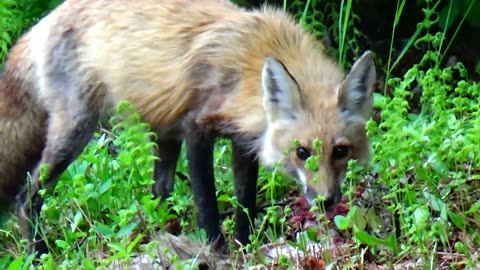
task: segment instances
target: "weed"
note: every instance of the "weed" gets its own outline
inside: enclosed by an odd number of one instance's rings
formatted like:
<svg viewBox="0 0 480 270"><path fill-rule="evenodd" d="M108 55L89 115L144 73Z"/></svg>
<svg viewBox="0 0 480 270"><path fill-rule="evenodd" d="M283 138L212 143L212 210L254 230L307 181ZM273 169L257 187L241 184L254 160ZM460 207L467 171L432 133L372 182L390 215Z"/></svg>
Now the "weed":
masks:
<svg viewBox="0 0 480 270"><path fill-rule="evenodd" d="M251 236L251 244L239 250L232 243L232 267L267 265L281 269L296 269L304 265L323 265L332 269L362 269L371 264L381 264L388 268L407 266L428 269L437 268L441 264L460 269L478 267L480 244L480 169L480 111L480 84L472 82L470 73L461 62L445 65L445 56L463 23L476 24L478 20L472 15L478 8L478 1L465 0L453 1L422 1L424 18L409 39L405 41L398 55L393 55L397 27L405 22L405 0L398 0L393 23L389 55L384 68L386 82L383 94L375 93L375 107L381 111L378 121L370 120L366 127L372 142L372 162L363 167L350 160L347 178L342 188L348 203L342 202L345 213L331 216L319 207L310 209L318 214L313 218L302 211L303 227L296 227L292 221L298 213L298 205L289 198L300 195L299 189L293 180L279 173L279 167L269 170L260 167L258 185L258 219L251 224L257 229ZM153 134L128 104L121 103L118 114L111 119L111 131L100 130L81 155L62 176L51 196L47 196L41 212L43 222L40 229L52 252L41 258L41 265L48 269L86 268L91 269L134 263L136 259L146 257L161 261L161 265L188 267L213 258L204 246L193 244L205 242L205 232L198 230L190 185L184 146L178 162L174 193L163 204L151 194L152 175L155 145L152 141ZM283 9L293 13L303 26L326 44L326 48L343 66L348 67L349 59L360 53L359 39L362 35L355 25L359 20L354 7L359 1L281 0ZM8 50L19 34L60 1L0 1L0 63L4 60ZM234 224L232 208L239 206L233 191L233 173L231 167L231 143L220 139L215 146L214 163L218 202L224 230L231 241ZM26 253L26 241L20 237L15 219L8 216L0 232L0 269L28 269L35 257ZM401 76L395 77L392 72L413 48L422 48L426 53ZM306 162L309 169L315 170L321 156L313 156ZM165 236L172 226L185 238ZM186 242L179 253L178 246L168 244L179 239ZM413 111L411 104L420 103L420 111ZM301 256L308 258L307 262L300 260ZM434 31L439 24L441 32Z"/></svg>

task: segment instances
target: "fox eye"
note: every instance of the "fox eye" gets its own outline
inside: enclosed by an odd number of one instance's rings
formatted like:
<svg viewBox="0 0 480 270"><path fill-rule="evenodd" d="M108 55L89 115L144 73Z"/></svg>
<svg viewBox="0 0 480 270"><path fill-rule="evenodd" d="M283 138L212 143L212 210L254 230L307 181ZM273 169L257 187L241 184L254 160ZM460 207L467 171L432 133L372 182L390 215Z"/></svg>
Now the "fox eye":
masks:
<svg viewBox="0 0 480 270"><path fill-rule="evenodd" d="M350 147L349 146L341 145L339 146L335 146L333 152L333 157L338 160L341 159L343 159L347 157L349 153L350 149Z"/></svg>
<svg viewBox="0 0 480 270"><path fill-rule="evenodd" d="M296 154L298 158L302 160L306 160L309 156L310 158L310 154L309 150L304 147L298 147L296 150Z"/></svg>

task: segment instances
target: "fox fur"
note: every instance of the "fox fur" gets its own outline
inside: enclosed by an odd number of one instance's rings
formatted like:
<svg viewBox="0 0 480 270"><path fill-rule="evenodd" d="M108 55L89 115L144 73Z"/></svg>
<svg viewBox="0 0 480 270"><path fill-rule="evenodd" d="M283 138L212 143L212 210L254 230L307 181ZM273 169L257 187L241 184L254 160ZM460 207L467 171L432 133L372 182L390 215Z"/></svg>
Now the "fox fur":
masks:
<svg viewBox="0 0 480 270"><path fill-rule="evenodd" d="M206 230L210 240L221 239L221 234L213 173L213 146L216 137L222 136L233 140L233 168L235 176L235 189L239 202L248 209L249 215L237 208L235 236L243 245L248 242L250 218L255 217L255 198L259 162L268 167L280 162L284 171L298 178L308 198L313 199L322 194L329 206L334 206L341 196L340 187L349 159L368 160L369 145L364 126L372 111L372 93L376 75L372 52L367 52L358 59L347 76L337 64L326 56L322 46L285 12L272 8L245 10L225 0L124 0L120 1L98 0L66 0L23 35L11 49L0 80L0 203L2 207L16 202L19 219L27 237L35 243L34 248L42 253L46 251L45 243L35 235L29 221L37 218L43 201L37 193L39 187L39 165L48 164L49 175L44 184L49 189L53 188L58 178L89 142L98 123L107 119L118 102L128 99L158 135L158 160L155 165L153 193L166 198L172 190L181 142L186 141L190 175L201 228ZM315 172L304 169L305 159L314 154L320 154L319 170ZM314 137L323 141L320 153L311 148ZM301 145L291 151L295 138ZM27 186L27 174L32 176Z"/></svg>

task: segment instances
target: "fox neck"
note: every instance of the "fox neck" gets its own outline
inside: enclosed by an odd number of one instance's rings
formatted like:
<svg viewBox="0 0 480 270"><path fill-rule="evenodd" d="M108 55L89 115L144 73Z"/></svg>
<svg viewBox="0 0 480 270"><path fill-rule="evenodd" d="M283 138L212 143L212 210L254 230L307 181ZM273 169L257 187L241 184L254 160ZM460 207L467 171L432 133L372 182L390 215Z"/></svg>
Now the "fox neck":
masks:
<svg viewBox="0 0 480 270"><path fill-rule="evenodd" d="M201 129L208 132L212 132L222 137L230 138L249 152L252 153L259 153L263 141L266 137L267 124L264 110L261 106L261 96L258 96L258 101L251 97L251 100L244 102L238 101L239 97L234 95L233 97L224 99L222 106L216 110L208 110L208 104L198 116L195 121ZM259 106L250 106L259 102Z"/></svg>

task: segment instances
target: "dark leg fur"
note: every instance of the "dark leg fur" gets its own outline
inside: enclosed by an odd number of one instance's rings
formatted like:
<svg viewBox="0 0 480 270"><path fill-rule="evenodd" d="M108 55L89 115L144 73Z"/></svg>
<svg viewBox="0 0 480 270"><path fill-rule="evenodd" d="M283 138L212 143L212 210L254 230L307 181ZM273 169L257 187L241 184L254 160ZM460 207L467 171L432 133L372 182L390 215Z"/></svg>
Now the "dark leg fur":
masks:
<svg viewBox="0 0 480 270"><path fill-rule="evenodd" d="M37 221L43 200L37 193L41 187L39 181L40 173L39 169L41 164L48 164L48 176L44 183L44 187L49 190L53 189L59 177L67 168L72 161L79 155L91 138L96 126L98 122L98 115L97 110L76 104L69 107L75 112L53 112L49 122L46 146L42 154L42 158L38 166L33 173L31 182L19 195L18 199L21 203L19 207L20 221L29 237L35 244L35 249L40 254L48 251L45 242L38 238L31 223Z"/></svg>
<svg viewBox="0 0 480 270"><path fill-rule="evenodd" d="M209 242L215 241L221 234L219 220L219 216L213 169L213 151L215 139L215 135L200 132L198 127L194 125L192 127L188 127L186 132L187 156L189 163L189 168L195 203L198 210L198 220L200 228L205 229L207 233ZM216 242L220 245L224 244Z"/></svg>
<svg viewBox="0 0 480 270"><path fill-rule="evenodd" d="M182 140L171 139L173 140L157 140L158 150L157 155L159 159L155 161L154 173L154 177L155 183L153 186L153 192L156 197L161 197L162 202L169 196L173 190L177 163L181 148Z"/></svg>
<svg viewBox="0 0 480 270"><path fill-rule="evenodd" d="M256 215L256 204L257 182L259 165L255 154L249 153L243 148L237 144L233 142L233 170L235 178L235 190L237 198L241 206L245 207L248 211L249 215L246 214L241 207L237 207L235 214L236 227L235 228L235 238L243 245L249 244L250 224L252 224Z"/></svg>
<svg viewBox="0 0 480 270"><path fill-rule="evenodd" d="M19 207L19 223L24 227L24 232L35 244L35 249L40 253L47 252L45 242L39 239L32 226L33 221L36 225L43 200L37 193L41 187L39 182L40 172L39 168L43 164L48 165L48 175L43 184L47 190L53 189L59 177L74 159L79 155L91 138L98 123L99 115L98 100L96 100L99 87L75 82L67 67L61 66L65 63L54 57L58 61L48 73L49 87L59 94L51 100L45 146L39 163L33 173L31 181L18 195Z"/></svg>
<svg viewBox="0 0 480 270"><path fill-rule="evenodd" d="M51 46L46 52L50 63L44 66L45 85L42 86L48 88L51 95L48 99L49 104L48 125L45 144L40 161L33 173L31 182L27 186L19 195L19 221L24 227L24 232L35 242L35 248L39 253L46 252L46 246L44 241L39 239L36 243L38 237L33 229L31 222L35 222L38 217L43 201L37 192L41 188L39 181L40 173L39 169L42 164L48 165L48 175L43 184L45 188L51 191L57 182L58 178L75 158L79 155L91 138L98 123L99 117L99 106L102 102L103 86L95 83L95 80L88 81L89 75L76 69L81 65L78 61L79 36L73 27L66 30L60 27L52 29L51 37Z"/></svg>

